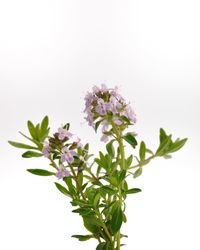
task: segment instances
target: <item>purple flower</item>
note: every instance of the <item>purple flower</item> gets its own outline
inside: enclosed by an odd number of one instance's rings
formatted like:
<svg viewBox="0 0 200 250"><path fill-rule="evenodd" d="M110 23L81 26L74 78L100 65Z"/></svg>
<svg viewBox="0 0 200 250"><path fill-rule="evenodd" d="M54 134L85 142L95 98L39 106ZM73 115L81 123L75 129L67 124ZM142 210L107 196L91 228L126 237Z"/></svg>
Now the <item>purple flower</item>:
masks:
<svg viewBox="0 0 200 250"><path fill-rule="evenodd" d="M70 176L70 172L66 169L64 167L62 164L60 164L58 172L55 174L58 179L64 179L62 178Z"/></svg>
<svg viewBox="0 0 200 250"><path fill-rule="evenodd" d="M111 96L115 97L118 101L126 102L125 101L125 99L118 93L119 89L116 85L113 89L112 88L110 92Z"/></svg>
<svg viewBox="0 0 200 250"><path fill-rule="evenodd" d="M104 116L106 113L106 107L105 103L103 99L99 98L97 102L98 102L98 105L96 107L96 109L95 109L98 114Z"/></svg>
<svg viewBox="0 0 200 250"><path fill-rule="evenodd" d="M106 120L105 119L102 123L102 132L106 132L109 128L110 123Z"/></svg>
<svg viewBox="0 0 200 250"><path fill-rule="evenodd" d="M96 93L100 92L100 88L98 86L94 85L92 89L94 93Z"/></svg>
<svg viewBox="0 0 200 250"><path fill-rule="evenodd" d="M113 114L117 114L118 113L118 109L121 108L122 108L123 105L118 101L116 97L112 96L110 98L110 110L111 110Z"/></svg>
<svg viewBox="0 0 200 250"><path fill-rule="evenodd" d="M77 153L73 150L70 150L69 148L65 146L65 147L62 148L61 153L62 151L61 157L61 161L63 162L68 161L66 162L72 163L74 161L74 157L76 154Z"/></svg>
<svg viewBox="0 0 200 250"><path fill-rule="evenodd" d="M68 131L69 130L62 128L64 127L60 127L58 130L58 136L59 140L64 140L65 138L69 139L74 135Z"/></svg>
<svg viewBox="0 0 200 250"><path fill-rule="evenodd" d="M136 123L137 119L136 120L136 115L131 106L129 105L127 105L125 109L121 114L122 115L128 118L129 119L134 123Z"/></svg>
<svg viewBox="0 0 200 250"><path fill-rule="evenodd" d="M82 148L83 148L83 143L82 145L81 140L78 136L77 139L76 138L75 142L77 145L77 147Z"/></svg>
<svg viewBox="0 0 200 250"><path fill-rule="evenodd" d="M93 93L87 92L87 93L84 99L85 99L85 110L84 113L89 107L89 110L91 106L94 101L98 99L98 97Z"/></svg>
<svg viewBox="0 0 200 250"><path fill-rule="evenodd" d="M115 124L119 126L123 123L120 119L116 118L113 119Z"/></svg>
<svg viewBox="0 0 200 250"><path fill-rule="evenodd" d="M87 110L87 117L85 117L85 118L88 123L88 125L94 127L94 122L93 113L89 110Z"/></svg>
<svg viewBox="0 0 200 250"><path fill-rule="evenodd" d="M101 84L101 89L99 90L103 93L109 91L109 90L105 84Z"/></svg>
<svg viewBox="0 0 200 250"><path fill-rule="evenodd" d="M110 124L107 120L104 120L102 123L102 130L103 136L102 134L101 141L102 141L106 143L109 139L109 136L103 133L107 132L108 132L108 131Z"/></svg>
<svg viewBox="0 0 200 250"><path fill-rule="evenodd" d="M93 90L94 93L98 93L99 92L103 93L109 91L109 90L105 84L101 84L101 85L100 89L98 86L93 86L92 90Z"/></svg>
<svg viewBox="0 0 200 250"><path fill-rule="evenodd" d="M108 142L109 138L109 136L108 136L104 134L103 134L101 138L101 141L105 143Z"/></svg>
<svg viewBox="0 0 200 250"><path fill-rule="evenodd" d="M46 140L44 143L43 141L43 146L42 153L44 156L48 158L49 157L51 153L51 149L48 142Z"/></svg>

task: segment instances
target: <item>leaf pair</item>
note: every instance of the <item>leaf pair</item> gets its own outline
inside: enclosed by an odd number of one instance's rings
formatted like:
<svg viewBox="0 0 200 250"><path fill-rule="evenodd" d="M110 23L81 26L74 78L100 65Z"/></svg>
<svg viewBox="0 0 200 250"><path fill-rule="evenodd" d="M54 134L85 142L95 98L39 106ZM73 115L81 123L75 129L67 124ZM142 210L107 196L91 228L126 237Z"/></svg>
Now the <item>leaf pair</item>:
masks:
<svg viewBox="0 0 200 250"><path fill-rule="evenodd" d="M123 139L127 142L134 148L137 146L137 141L134 136L130 133L127 133L127 134L123 136Z"/></svg>
<svg viewBox="0 0 200 250"><path fill-rule="evenodd" d="M32 138L36 140L36 141L43 142L48 135L49 131L49 130L48 126L49 122L48 116L45 116L42 121L42 122L37 124L37 125L33 126L35 125L29 120L27 123L27 127L28 125L29 132Z"/></svg>
<svg viewBox="0 0 200 250"><path fill-rule="evenodd" d="M182 140L178 138L179 139L175 139L177 140L173 142L171 138L172 137L171 135L167 135L165 131L161 127L160 132L160 143L159 147L156 152L156 156L164 156L177 151L183 147L187 140L187 138L182 139Z"/></svg>
<svg viewBox="0 0 200 250"><path fill-rule="evenodd" d="M24 149L30 149L21 155L24 158L41 157L42 155L43 154L34 151L34 150L39 151L37 150L41 151L43 146L42 143L46 138L48 136L49 130L48 126L49 122L48 116L45 116L42 121L42 122L37 124L36 126L30 121L27 122L27 126L31 137L27 136L24 134L20 132L20 134L30 141L36 145L37 146L34 146L26 144L19 142L12 141L8 141L9 144L17 148Z"/></svg>

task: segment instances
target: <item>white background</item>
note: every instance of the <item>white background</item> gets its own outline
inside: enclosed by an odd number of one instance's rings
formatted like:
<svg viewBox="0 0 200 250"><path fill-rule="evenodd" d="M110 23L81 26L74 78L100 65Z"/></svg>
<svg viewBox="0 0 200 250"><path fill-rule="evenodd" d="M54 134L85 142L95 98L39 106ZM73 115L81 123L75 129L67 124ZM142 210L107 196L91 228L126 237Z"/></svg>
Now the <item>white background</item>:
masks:
<svg viewBox="0 0 200 250"><path fill-rule="evenodd" d="M146 166L143 176L135 180L131 179L132 187L140 187L143 192L129 198L127 212L128 222L122 230L130 237L123 242L129 244L123 249L132 250L176 250L199 250L200 212L199 192L200 188L199 146L200 136L199 130L200 126L200 35L199 31L200 17L199 12L200 6L198 1L171 0L167 1L153 0L142 0L138 1L128 0L121 1L113 0L79 0L34 0L1 0L0 5L0 146L0 250L27 249L31 250L82 249L95 250L95 242L81 243L69 236L73 234L85 234L80 216L71 213L71 207L68 200L56 190L53 183L55 178L45 178L34 176L26 172L25 168L48 168L48 162L44 159L29 160L20 157L20 151L7 145L7 140L23 140L17 131L26 131L26 122L29 118L35 122L40 121L45 114L49 115L53 131L62 123L71 122L73 132L78 134L84 142L90 141L93 152L97 153L104 145L84 121L82 112L84 103L83 99L86 92L95 84L105 83L109 86L119 85L123 94L132 104L138 116L138 124L132 129L138 133L138 140L144 139L148 146L155 150L158 143L159 128L163 127L176 137L189 137L187 145L170 160L158 159Z"/></svg>

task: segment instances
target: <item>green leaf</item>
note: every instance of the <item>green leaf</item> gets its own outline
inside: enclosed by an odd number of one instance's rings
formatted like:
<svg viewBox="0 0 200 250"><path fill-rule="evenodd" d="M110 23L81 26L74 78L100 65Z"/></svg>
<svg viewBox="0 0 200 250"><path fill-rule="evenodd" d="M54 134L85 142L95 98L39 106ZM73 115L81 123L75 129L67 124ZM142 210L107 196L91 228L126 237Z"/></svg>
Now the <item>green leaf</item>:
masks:
<svg viewBox="0 0 200 250"><path fill-rule="evenodd" d="M91 214L93 215L95 212L89 208L85 207L83 208L79 208L72 211L74 213L78 213L82 216L92 215Z"/></svg>
<svg viewBox="0 0 200 250"><path fill-rule="evenodd" d="M32 122L30 121L28 121L27 124L30 134L32 137L32 138L37 140L38 139L37 136L36 130Z"/></svg>
<svg viewBox="0 0 200 250"><path fill-rule="evenodd" d="M110 224L113 235L114 235L118 232L121 227L123 219L123 214L120 204L117 204L113 212L112 217Z"/></svg>
<svg viewBox="0 0 200 250"><path fill-rule="evenodd" d="M82 191L85 189L88 184L88 182L86 182L86 183L82 185L81 190L82 188Z"/></svg>
<svg viewBox="0 0 200 250"><path fill-rule="evenodd" d="M45 140L49 133L50 128L48 128L49 120L48 116L45 116L42 121L41 124L41 126L39 126L39 130L38 133L40 140L41 141L43 142Z"/></svg>
<svg viewBox="0 0 200 250"><path fill-rule="evenodd" d="M111 169L112 160L110 156L111 155L106 154L104 160L104 168L107 170Z"/></svg>
<svg viewBox="0 0 200 250"><path fill-rule="evenodd" d="M145 160L146 148L146 146L143 140L140 145L140 152L139 150L140 159L141 161Z"/></svg>
<svg viewBox="0 0 200 250"><path fill-rule="evenodd" d="M73 199L73 201L71 203L76 206L83 206L92 207L92 204L88 203L88 201L80 199Z"/></svg>
<svg viewBox="0 0 200 250"><path fill-rule="evenodd" d="M27 151L21 155L23 156L21 157L26 158L39 157L43 156L43 154L37 152L31 151Z"/></svg>
<svg viewBox="0 0 200 250"><path fill-rule="evenodd" d="M29 145L17 142L13 141L8 141L9 144L17 148L28 149L38 149L34 147Z"/></svg>
<svg viewBox="0 0 200 250"><path fill-rule="evenodd" d="M87 152L89 149L89 144L87 144L89 143L85 144L84 148Z"/></svg>
<svg viewBox="0 0 200 250"><path fill-rule="evenodd" d="M98 234L99 232L99 227L95 224L91 223L92 218L96 218L95 217L91 215L92 216L83 216L83 219L84 225L86 229L94 234Z"/></svg>
<svg viewBox="0 0 200 250"><path fill-rule="evenodd" d="M137 145L137 142L135 138L132 134L128 133L123 137L134 149Z"/></svg>
<svg viewBox="0 0 200 250"><path fill-rule="evenodd" d="M92 225L97 226L102 226L102 223L98 220L100 219L98 219L94 216L91 215L83 217Z"/></svg>
<svg viewBox="0 0 200 250"><path fill-rule="evenodd" d="M69 192L73 195L77 194L76 193L76 190L74 186L72 181L72 177L64 177L63 179L67 186L68 186Z"/></svg>
<svg viewBox="0 0 200 250"><path fill-rule="evenodd" d="M166 159L171 159L173 157L170 155L164 155L163 157Z"/></svg>
<svg viewBox="0 0 200 250"><path fill-rule="evenodd" d="M100 200L101 196L100 193L97 192L95 196L94 195L93 204L95 208L98 207Z"/></svg>
<svg viewBox="0 0 200 250"><path fill-rule="evenodd" d="M92 238L94 238L94 236L92 235L73 235L70 237L76 238L80 241L86 241Z"/></svg>
<svg viewBox="0 0 200 250"><path fill-rule="evenodd" d="M112 157L110 158L114 158L115 154L115 150L113 144L114 140L111 140L106 146L106 147L108 154Z"/></svg>
<svg viewBox="0 0 200 250"><path fill-rule="evenodd" d="M99 243L96 249L97 250L107 250L110 248L107 248L107 243L105 242L101 242L103 243Z"/></svg>
<svg viewBox="0 0 200 250"><path fill-rule="evenodd" d="M108 186L103 186L99 189L102 190L103 192L113 195L111 194L116 194L117 191Z"/></svg>
<svg viewBox="0 0 200 250"><path fill-rule="evenodd" d="M102 121L101 119L100 121L96 122L95 125L95 132L97 132L97 130L100 125Z"/></svg>
<svg viewBox="0 0 200 250"><path fill-rule="evenodd" d="M125 116L121 116L118 118L122 120L123 121L125 121L129 126L131 124L129 119Z"/></svg>
<svg viewBox="0 0 200 250"><path fill-rule="evenodd" d="M132 194L137 193L143 191L141 189L137 188L134 188L130 189L124 192L127 194Z"/></svg>
<svg viewBox="0 0 200 250"><path fill-rule="evenodd" d="M106 250L106 242L101 242L103 243L99 243L96 248L96 250Z"/></svg>
<svg viewBox="0 0 200 250"><path fill-rule="evenodd" d="M55 173L45 170L41 169L27 169L27 171L35 175L44 176L50 176L55 175Z"/></svg>
<svg viewBox="0 0 200 250"><path fill-rule="evenodd" d="M37 141L41 141L41 137L40 128L40 124L38 123L35 127L36 134L36 138L39 140Z"/></svg>
<svg viewBox="0 0 200 250"><path fill-rule="evenodd" d="M167 135L163 128L160 128L160 143L162 143L165 139L166 141Z"/></svg>
<svg viewBox="0 0 200 250"><path fill-rule="evenodd" d="M108 171L109 170L111 169L112 160L110 156L111 155L106 154L105 156L100 150L99 155L99 159L97 158L95 158L95 162L102 168L103 168ZM100 169L99 170L100 172Z"/></svg>
<svg viewBox="0 0 200 250"><path fill-rule="evenodd" d="M66 123L63 127L64 129L69 130L70 126L70 123Z"/></svg>
<svg viewBox="0 0 200 250"><path fill-rule="evenodd" d="M77 174L77 180L80 186L82 186L83 182L83 172L81 171L80 170Z"/></svg>
<svg viewBox="0 0 200 250"><path fill-rule="evenodd" d="M154 155L153 151L147 148L146 147L146 152L150 154Z"/></svg>
<svg viewBox="0 0 200 250"><path fill-rule="evenodd" d="M116 176L111 176L107 178L108 180L112 185L117 187L118 185L118 178L117 180Z"/></svg>
<svg viewBox="0 0 200 250"><path fill-rule="evenodd" d="M129 168L131 166L133 159L133 155L130 155L126 160L126 168Z"/></svg>
<svg viewBox="0 0 200 250"><path fill-rule="evenodd" d="M139 177L142 173L143 170L142 167L139 167L134 173L134 178L135 178Z"/></svg>
<svg viewBox="0 0 200 250"><path fill-rule="evenodd" d="M122 170L119 177L119 183L121 183L126 177L126 170Z"/></svg>
<svg viewBox="0 0 200 250"><path fill-rule="evenodd" d="M172 145L167 153L172 153L177 151L182 148L185 144L187 140L187 138L184 139L175 141Z"/></svg>
<svg viewBox="0 0 200 250"><path fill-rule="evenodd" d="M27 136L21 132L18 132L27 139L29 140L38 146L38 149L41 151L43 147L43 145L40 141L39 143L38 141Z"/></svg>
<svg viewBox="0 0 200 250"><path fill-rule="evenodd" d="M171 137L171 135L170 135L166 137L161 143L159 147L156 152L156 156L163 156L167 151L169 147L172 142Z"/></svg>
<svg viewBox="0 0 200 250"><path fill-rule="evenodd" d="M71 195L69 191L63 186L60 184L56 182L55 183L55 184L58 190L65 195L71 197Z"/></svg>
<svg viewBox="0 0 200 250"><path fill-rule="evenodd" d="M48 116L45 116L42 121L41 124L41 132L42 134L45 133L48 128L49 120Z"/></svg>

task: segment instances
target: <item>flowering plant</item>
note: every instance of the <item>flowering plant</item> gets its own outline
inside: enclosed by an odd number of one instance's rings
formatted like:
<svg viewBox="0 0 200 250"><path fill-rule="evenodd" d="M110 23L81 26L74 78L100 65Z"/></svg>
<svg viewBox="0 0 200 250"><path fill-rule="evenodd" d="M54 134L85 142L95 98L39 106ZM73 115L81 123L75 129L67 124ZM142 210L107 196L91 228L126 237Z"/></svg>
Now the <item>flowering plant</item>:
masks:
<svg viewBox="0 0 200 250"><path fill-rule="evenodd" d="M161 127L160 131L159 146L155 152L151 151L143 141L138 145L135 132L127 132L128 127L136 123L136 115L132 108L119 93L117 88L107 88L104 84L100 87L94 86L92 92L88 92L85 98L85 105L86 121L96 132L101 126L102 132L101 140L106 143L106 152L99 152L99 156L95 158L89 163L90 158L93 156L89 150L89 144L82 144L81 140L71 132L69 123L61 126L53 135L49 136L50 131L48 117L44 117L41 123L35 125L29 120L27 124L30 135L20 134L30 141L32 145L11 141L8 142L14 147L29 150L22 154L22 157L27 158L44 156L48 159L52 170L36 169L26 169L33 174L43 176L55 176L61 182L55 182L57 189L71 200L71 204L73 207L73 213L77 213L82 217L85 228L90 232L86 235L72 235L80 241L85 241L93 238L97 240L98 244L95 250L119 250L122 245L120 240L127 235L123 235L121 231L122 224L127 222L127 218L125 212L126 207L125 202L127 196L140 192L141 189L130 186L132 183L130 177L136 178L142 174L143 167L156 157L171 158L171 154L182 148L187 139L180 139L172 140L172 136L167 134ZM135 150L139 146L138 155L132 154L128 156L125 153L125 143L129 145Z"/></svg>

